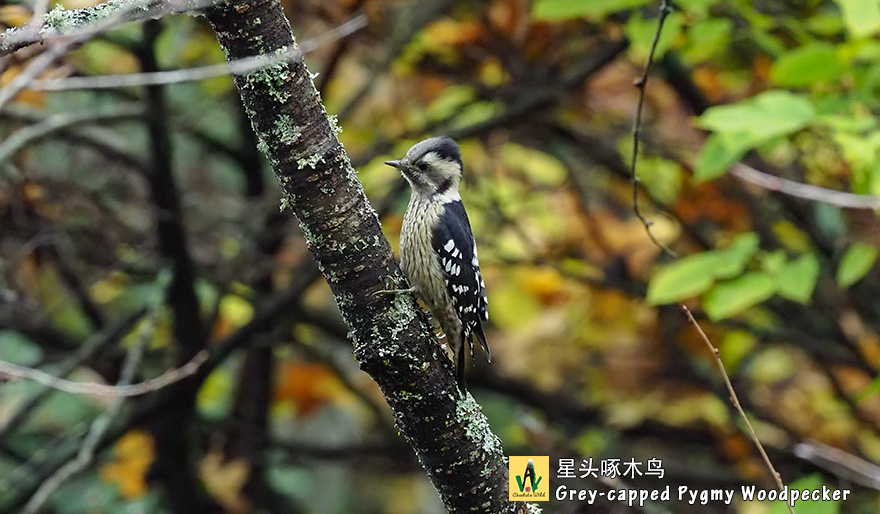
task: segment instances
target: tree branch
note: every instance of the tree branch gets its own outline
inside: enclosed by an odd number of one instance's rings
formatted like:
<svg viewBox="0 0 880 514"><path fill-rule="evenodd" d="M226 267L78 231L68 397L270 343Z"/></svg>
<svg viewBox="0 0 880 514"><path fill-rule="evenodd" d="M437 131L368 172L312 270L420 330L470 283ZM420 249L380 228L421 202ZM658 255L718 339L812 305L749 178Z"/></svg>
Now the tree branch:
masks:
<svg viewBox="0 0 880 514"><path fill-rule="evenodd" d="M164 14L179 13L195 10L213 2L213 0L111 0L104 3L80 9L65 10L59 7L42 16L42 23L30 23L22 27L9 29L0 36L0 57L31 45L70 36L89 34L94 30L95 24L104 23L107 28L123 23L154 18Z"/></svg>
<svg viewBox="0 0 880 514"><path fill-rule="evenodd" d="M183 211L172 165L172 143L168 124L168 108L163 87L156 85L146 87L147 125L150 147L151 169L148 177L151 199L155 205L159 252L171 269L171 279L167 294L167 302L173 315L173 332L180 349L179 361L192 359L207 346L208 333L201 316L200 304L195 289L196 275L194 262L189 252L187 238L183 223ZM206 493L196 471L192 423L195 413L196 389L192 380L185 380L167 409L150 421L150 430L156 440L156 458L153 469L161 481L173 512L193 514L208 514L216 510L216 506ZM160 22L152 19L143 26L144 42L136 53L145 72L157 72L159 68L154 47L161 30Z"/></svg>
<svg viewBox="0 0 880 514"><path fill-rule="evenodd" d="M38 512L54 491L63 483L86 468L92 461L102 439L109 428L112 421L122 407L123 397L118 397L113 400L105 411L93 421L86 436L83 441L75 458L57 470L54 474L41 484L21 511L26 514L33 514ZM128 351L117 387L123 387L133 380L141 361L145 347L152 337L155 327L157 314L155 308L142 330L137 343Z"/></svg>
<svg viewBox="0 0 880 514"><path fill-rule="evenodd" d="M441 348L426 321L426 317L410 295L374 297L373 292L405 283L377 218L336 135L336 126L330 122L302 58L234 78L247 112L283 188L287 202L299 219L301 228L350 329L359 365L378 382L395 415L398 427L410 443L450 512L511 513L522 507L507 501L507 472L499 439L492 433L479 406L468 393L462 397L457 390L451 361ZM209 9L206 13L229 60L277 51L294 44L293 34L277 0L236 0Z"/></svg>

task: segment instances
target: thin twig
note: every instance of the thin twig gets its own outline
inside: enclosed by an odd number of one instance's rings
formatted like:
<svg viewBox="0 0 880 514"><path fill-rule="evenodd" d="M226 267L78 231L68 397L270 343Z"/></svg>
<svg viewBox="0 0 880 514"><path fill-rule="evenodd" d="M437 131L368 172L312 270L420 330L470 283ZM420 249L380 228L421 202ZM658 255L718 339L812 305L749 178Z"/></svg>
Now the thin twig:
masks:
<svg viewBox="0 0 880 514"><path fill-rule="evenodd" d="M73 112L54 114L46 117L40 122L20 129L12 134L0 143L0 165L16 153L34 141L42 139L52 134L75 126L110 121L134 119L143 115L145 111L143 105L125 105L97 111L93 110L81 112Z"/></svg>
<svg viewBox="0 0 880 514"><path fill-rule="evenodd" d="M214 65L183 69L152 72L40 80L28 85L27 90L55 91L93 89L108 89L126 87L153 86L198 81L231 74L241 75L251 73L270 66L300 58L326 44L346 37L368 25L367 15L360 15L345 23L299 45L292 45L278 50L271 54L258 55Z"/></svg>
<svg viewBox="0 0 880 514"><path fill-rule="evenodd" d="M638 187L639 181L636 171L639 148L639 137L647 82L654 57L666 18L672 11L671 3L667 0L662 0L659 13L658 27L653 39L650 51L641 76L634 82L634 86L639 90L639 97L637 109L632 131L633 142L630 175L632 188L632 199L634 213L643 224L648 235L652 242L666 254L674 258L676 257L676 253L670 249L656 238L651 229L653 222L647 219L641 211L638 198Z"/></svg>
<svg viewBox="0 0 880 514"><path fill-rule="evenodd" d="M769 458L761 442L755 432L748 417L743 409L722 361L720 352L711 342L693 316L691 312L685 305L681 305L682 310L686 315L689 321L696 329L704 342L709 349L722 376L730 396L730 400L743 421L752 440L758 449L761 456L765 464L770 471L775 482L781 492L785 486L781 476L776 470ZM792 507L786 502L790 514L794 514Z"/></svg>
<svg viewBox="0 0 880 514"><path fill-rule="evenodd" d="M145 314L140 311L112 324L102 331L98 332L83 343L79 349L70 356L61 362L58 371L59 377L64 378L106 346L117 341L130 331L133 325ZM47 387L22 402L16 409L12 411L0 425L0 441L21 423L26 420L28 415L51 393L52 389Z"/></svg>
<svg viewBox="0 0 880 514"><path fill-rule="evenodd" d="M75 458L64 465L45 481L39 487L22 509L22 514L34 514L39 511L54 491L70 478L82 471L92 462L97 448L123 404L123 397L119 396L114 399L103 413L96 418L92 423ZM132 346L127 355L120 375L120 379L116 387L123 388L131 383L142 359L145 347L153 335L157 317L158 309L154 309L144 326L136 344Z"/></svg>
<svg viewBox="0 0 880 514"><path fill-rule="evenodd" d="M124 5L111 15L89 26L85 29L61 38L33 60L5 86L0 91L0 110L32 82L36 77L50 66L58 59L77 45L83 43L96 35L113 27L129 13L147 5L148 0L135 0L130 3Z"/></svg>
<svg viewBox="0 0 880 514"><path fill-rule="evenodd" d="M14 379L27 379L59 391L70 393L113 398L122 398L143 395L161 389L195 374L203 363L207 360L209 355L207 351L201 351L183 366L166 371L159 376L136 384L120 385L111 385L70 381L44 372L40 370L17 365L4 361L0 361L0 375Z"/></svg>
<svg viewBox="0 0 880 514"><path fill-rule="evenodd" d="M739 179L769 190L800 198L819 202L843 208L875 210L880 209L880 196L870 195L863 195L833 190L809 184L804 184L762 172L752 167L742 163L737 163L730 172Z"/></svg>
<svg viewBox="0 0 880 514"><path fill-rule="evenodd" d="M4 33L0 33L0 57L37 43L47 43L78 36L90 34L94 25L111 20L110 28L115 25L161 17L162 15L195 11L214 3L215 0L152 0L131 2L124 0L109 0L103 3L78 9L53 11L22 27L9 29Z"/></svg>
<svg viewBox="0 0 880 514"><path fill-rule="evenodd" d="M315 82L316 89L323 94L326 92L326 88L332 78L337 70L339 64L346 53L352 40L350 39L344 39L334 48L329 57L325 62L320 75ZM348 8L349 16L354 14L361 9L366 0L355 0Z"/></svg>
<svg viewBox="0 0 880 514"><path fill-rule="evenodd" d="M808 441L795 444L792 450L794 455L829 471L836 476L875 490L880 490L880 467L857 456L840 449L825 444L818 441Z"/></svg>
<svg viewBox="0 0 880 514"><path fill-rule="evenodd" d="M651 240L666 254L674 258L678 258L676 254L656 239L651 230L651 222L644 217L640 210L638 202L638 178L636 174L639 145L639 136L647 82L664 23L667 17L672 11L672 5L671 0L661 0L659 21L641 77L635 81L634 85L639 89L639 99L632 132L633 138L633 147L630 172L630 178L632 186L633 208L636 215L644 225L647 233ZM698 331L703 340L712 353L729 393L731 402L746 425L749 434L780 491L785 487L781 475L777 472L752 426L745 412L742 407L721 359L719 350L713 345L697 322L688 308L682 303L681 308L687 316L689 321ZM790 514L794 514L792 507L786 503Z"/></svg>

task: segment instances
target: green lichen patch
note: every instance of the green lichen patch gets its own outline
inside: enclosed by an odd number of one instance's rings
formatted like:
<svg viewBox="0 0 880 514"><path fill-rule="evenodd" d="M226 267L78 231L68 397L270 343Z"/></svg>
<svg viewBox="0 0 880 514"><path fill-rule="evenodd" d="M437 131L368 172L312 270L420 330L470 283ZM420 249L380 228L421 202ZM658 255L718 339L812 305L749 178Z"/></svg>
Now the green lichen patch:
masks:
<svg viewBox="0 0 880 514"><path fill-rule="evenodd" d="M292 117L287 115L280 115L275 119L272 134L275 138L278 141L285 144L292 144L299 140L302 134L301 128L295 124Z"/></svg>
<svg viewBox="0 0 880 514"><path fill-rule="evenodd" d="M392 341L397 341L400 334L404 332L417 314L411 301L409 296L404 294L394 294L394 299L391 314L393 322L391 337Z"/></svg>
<svg viewBox="0 0 880 514"><path fill-rule="evenodd" d="M335 115L328 115L328 120L332 131L337 134L344 132L342 128L338 122L338 116L334 114Z"/></svg>
<svg viewBox="0 0 880 514"><path fill-rule="evenodd" d="M63 33L68 33L107 18L120 11L133 12L140 10L145 10L149 7L147 2L133 2L129 0L110 0L95 6L80 9L66 10L60 4L47 13L44 18L47 28Z"/></svg>
<svg viewBox="0 0 880 514"><path fill-rule="evenodd" d="M415 393L403 390L395 392L395 394L400 400L407 401L418 401L423 399L422 395Z"/></svg>
<svg viewBox="0 0 880 514"><path fill-rule="evenodd" d="M465 392L464 396L459 398L456 408L456 415L458 422L463 425L466 438L481 447L483 452L487 454L502 454L502 448L500 439L492 433L489 423L482 411L480 406L469 392Z"/></svg>
<svg viewBox="0 0 880 514"><path fill-rule="evenodd" d="M292 210L292 206L288 197L286 196L285 196L281 198L280 203L280 212L283 212L287 210Z"/></svg>
<svg viewBox="0 0 880 514"><path fill-rule="evenodd" d="M285 103L291 98L292 94L289 87L289 83L292 77L292 73L287 63L279 63L255 71L245 76L244 87L266 94L279 103Z"/></svg>
<svg viewBox="0 0 880 514"><path fill-rule="evenodd" d="M320 154L314 154L307 157L297 159L296 164L299 169L304 169L308 168L315 169L317 165L323 160Z"/></svg>
<svg viewBox="0 0 880 514"><path fill-rule="evenodd" d="M312 246L323 246L326 242L326 237L322 234L313 232L308 225L300 220L299 225L308 244ZM332 274L325 273L329 282L336 282L336 277Z"/></svg>
<svg viewBox="0 0 880 514"><path fill-rule="evenodd" d="M259 151L265 155L268 155L269 149L269 147L267 143L264 138L258 135L257 147Z"/></svg>

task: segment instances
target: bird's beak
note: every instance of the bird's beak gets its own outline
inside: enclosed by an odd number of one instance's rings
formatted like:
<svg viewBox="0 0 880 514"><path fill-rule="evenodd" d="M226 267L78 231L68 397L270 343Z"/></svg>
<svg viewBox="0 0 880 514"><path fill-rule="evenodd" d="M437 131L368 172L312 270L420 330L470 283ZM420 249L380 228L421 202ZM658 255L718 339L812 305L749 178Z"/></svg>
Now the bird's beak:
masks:
<svg viewBox="0 0 880 514"><path fill-rule="evenodd" d="M397 160L385 161L385 164L396 168L400 170L404 169L405 168L405 164L403 160L401 159L402 160Z"/></svg>

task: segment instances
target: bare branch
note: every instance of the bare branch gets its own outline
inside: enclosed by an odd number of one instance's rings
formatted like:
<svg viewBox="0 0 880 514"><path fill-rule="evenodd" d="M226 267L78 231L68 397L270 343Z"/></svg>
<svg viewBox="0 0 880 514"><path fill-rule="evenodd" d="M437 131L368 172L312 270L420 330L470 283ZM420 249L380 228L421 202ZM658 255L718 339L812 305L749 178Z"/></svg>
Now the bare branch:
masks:
<svg viewBox="0 0 880 514"><path fill-rule="evenodd" d="M676 258L676 254L656 239L650 230L651 222L647 220L639 210L638 197L638 180L636 172L639 144L639 134L646 87L649 73L665 19L672 11L672 6L670 0L661 0L659 22L645 66L641 77L635 81L635 85L639 90L639 100L633 128L633 147L630 174L632 188L633 206L635 213L644 225L647 233L651 240L669 256ZM784 485L781 475L775 469L742 407L721 359L719 350L713 345L694 318L688 307L681 303L681 308L686 315L690 323L694 325L705 343L712 353L729 393L732 404L746 425L749 434L777 485L778 489L782 492ZM792 507L786 503L790 514L794 514Z"/></svg>
<svg viewBox="0 0 880 514"><path fill-rule="evenodd" d="M137 118L144 114L144 108L140 105L126 105L109 109L83 111L85 112L61 113L48 116L40 122L18 130L0 143L0 166L6 161L27 145L37 140L45 138L53 133L86 123L93 123L112 120L120 120Z"/></svg>
<svg viewBox="0 0 880 514"><path fill-rule="evenodd" d="M129 22L159 17L163 15L193 11L211 4L215 0L110 0L104 3L85 8L68 10L58 7L20 28L12 28L0 35L0 56L7 55L15 51L37 43L43 43L67 38L90 37L96 24L108 23L107 28ZM40 8L36 8L35 15L40 13Z"/></svg>
<svg viewBox="0 0 880 514"><path fill-rule="evenodd" d="M92 461L97 448L113 420L122 406L123 398L117 396L104 412L93 421L75 458L64 465L45 481L39 487L22 509L22 514L33 514L39 511L54 491L66 481L86 468ZM144 350L154 332L158 310L156 307L141 330L140 336L136 344L132 346L127 354L121 373L120 379L116 387L124 387L132 381L142 359Z"/></svg>
<svg viewBox="0 0 880 514"><path fill-rule="evenodd" d="M35 58L4 87L0 91L0 110L38 76L62 56L77 45L114 26L124 19L130 13L148 6L148 0L134 0L130 2L119 0L101 5L115 7L108 7L104 10L111 13L97 22L92 22L83 29L66 36L61 40L56 42L47 50ZM14 36L8 30L0 44L0 50L5 46L6 38Z"/></svg>
<svg viewBox="0 0 880 514"><path fill-rule="evenodd" d="M795 455L816 465L828 470L837 476L875 490L880 490L880 467L857 456L837 448L815 441L797 443L792 450Z"/></svg>
<svg viewBox="0 0 880 514"><path fill-rule="evenodd" d="M804 184L766 173L742 163L737 163L730 172L739 179L769 190L800 198L819 202L843 208L876 210L880 209L880 196L870 195L863 195L829 189L809 184Z"/></svg>
<svg viewBox="0 0 880 514"><path fill-rule="evenodd" d="M633 83L639 91L639 98L632 131L633 141L630 173L632 189L632 201L634 213L643 224L648 235L652 242L668 255L672 257L676 257L675 253L656 238L651 229L653 222L647 219L641 211L639 204L638 189L639 180L636 172L639 149L639 139L646 87L650 71L665 20L672 11L672 5L666 0L662 0L657 30L654 36L649 54L644 67L642 75Z"/></svg>
<svg viewBox="0 0 880 514"><path fill-rule="evenodd" d="M135 384L123 385L111 385L70 381L44 372L40 370L17 365L4 361L0 361L0 374L11 379L27 379L59 391L75 394L114 398L122 398L143 395L161 389L195 374L203 363L208 360L208 351L201 351L185 364L178 368L171 369L152 379Z"/></svg>
<svg viewBox="0 0 880 514"><path fill-rule="evenodd" d="M743 421L746 427L750 437L756 446L767 468L769 469L778 489L782 491L785 486L781 476L776 470L769 458L760 440L757 436L748 417L743 409L725 368L718 349L710 341L687 307L682 304L681 308L686 315L689 321L697 330L701 338L709 349L721 374L730 395L730 400ZM793 508L787 502L786 505L790 514L794 514Z"/></svg>
<svg viewBox="0 0 880 514"><path fill-rule="evenodd" d="M306 41L298 48L289 46L272 53L248 57L226 63L186 69L153 72L40 80L29 85L26 89L49 91L92 89L106 89L155 85L162 85L198 81L231 74L247 74L287 61L298 59L324 45L346 37L367 26L368 20L366 15L361 15L313 39Z"/></svg>
<svg viewBox="0 0 880 514"><path fill-rule="evenodd" d="M105 330L99 332L81 344L79 349L60 363L58 373L59 377L63 378L108 345L117 341L130 331L136 322L140 320L144 313L140 311L108 326ZM51 392L52 388L45 388L24 401L12 412L7 417L4 422L0 424L0 441L7 435L17 428L28 416Z"/></svg>

